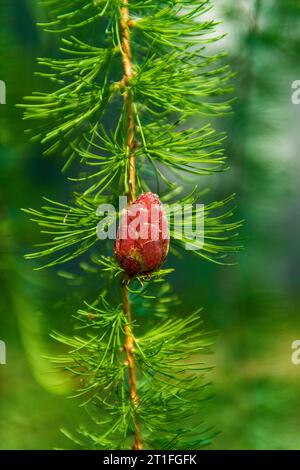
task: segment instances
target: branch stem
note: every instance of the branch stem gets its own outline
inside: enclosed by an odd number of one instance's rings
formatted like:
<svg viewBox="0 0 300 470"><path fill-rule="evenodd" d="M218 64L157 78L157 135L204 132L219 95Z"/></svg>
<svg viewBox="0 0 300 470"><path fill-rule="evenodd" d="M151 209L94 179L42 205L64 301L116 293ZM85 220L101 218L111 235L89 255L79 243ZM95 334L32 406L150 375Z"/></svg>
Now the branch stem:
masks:
<svg viewBox="0 0 300 470"><path fill-rule="evenodd" d="M122 306L126 316L127 320L125 327L125 331L126 339L125 346L126 356L129 373L130 398L132 403L135 410L139 405L139 399L137 391L136 368L134 354L134 339L131 328L132 315L132 311L129 297L128 286L128 280L123 277L122 286ZM134 442L132 448L134 450L142 450L143 448L141 434L137 415L135 412L134 421Z"/></svg>
<svg viewBox="0 0 300 470"><path fill-rule="evenodd" d="M127 122L127 143L129 155L129 161L128 184L129 188L128 199L129 204L133 202L135 198L136 189L135 154L134 150L135 146L135 124L133 103L131 94L129 90L125 90L124 97L124 102L126 110ZM123 0L123 5L121 9L121 17L120 21L122 44L122 59L124 75L123 77L123 81L125 88L130 84L130 80L133 76L130 31L128 24L129 20L129 15L128 0Z"/></svg>
<svg viewBox="0 0 300 470"><path fill-rule="evenodd" d="M123 0L123 5L121 8L121 17L120 21L122 45L123 82L125 87L124 102L126 113L126 118L127 142L129 163L128 180L128 204L130 204L135 200L136 194L135 145L135 123L133 102L131 94L127 88L133 75L131 47L129 23L129 4L128 0ZM135 411L134 418L134 442L132 448L134 450L142 450L143 448L140 427L136 410L139 405L139 399L137 391L136 367L134 353L134 338L131 325L132 319L132 309L130 301L128 288L129 280L124 276L122 280L122 304L123 310L126 316L127 322L125 326L125 333L126 337L125 346L126 356L129 374L130 398Z"/></svg>

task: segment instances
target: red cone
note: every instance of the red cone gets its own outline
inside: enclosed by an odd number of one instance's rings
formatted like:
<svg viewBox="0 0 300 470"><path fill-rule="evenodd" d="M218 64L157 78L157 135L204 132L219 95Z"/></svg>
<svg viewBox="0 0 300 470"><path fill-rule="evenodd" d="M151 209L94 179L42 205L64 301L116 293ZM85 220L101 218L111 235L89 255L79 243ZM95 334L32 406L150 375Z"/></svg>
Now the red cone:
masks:
<svg viewBox="0 0 300 470"><path fill-rule="evenodd" d="M131 276L144 273L150 273L156 270L162 265L166 258L169 248L169 232L167 220L164 213L163 207L157 195L150 192L148 192L139 196L127 209L121 218L114 249L114 253L117 260L121 267Z"/></svg>

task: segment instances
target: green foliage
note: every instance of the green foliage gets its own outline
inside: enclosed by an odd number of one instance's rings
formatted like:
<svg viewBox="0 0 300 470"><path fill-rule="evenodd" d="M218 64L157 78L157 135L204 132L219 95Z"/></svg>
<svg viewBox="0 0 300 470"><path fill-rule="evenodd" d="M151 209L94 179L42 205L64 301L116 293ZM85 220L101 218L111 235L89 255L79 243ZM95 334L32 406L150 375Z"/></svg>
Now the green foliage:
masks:
<svg viewBox="0 0 300 470"><path fill-rule="evenodd" d="M208 352L212 339L199 332L200 317L198 313L175 321L171 318L162 321L155 318L155 309L151 308L152 322L145 332L145 327L135 323L131 325L138 336L135 336L136 358L139 370L139 391L141 398L139 417L142 425L145 445L150 448L170 448L179 446L199 448L208 443L213 433L203 437L204 426L200 425L198 429L191 431L189 420L191 415L198 412L202 402L197 395L208 387L199 372L207 369L198 356ZM86 335L70 337L58 334L52 336L69 347L69 353L54 360L55 363L70 371L83 382L76 395L81 397L84 404L88 406L96 425L94 430L80 429L82 445L94 448L125 448L129 446L130 429L133 425L135 410L129 397L129 391L126 378L127 370L123 345L124 341L124 326L127 321L120 304L114 307L102 296L97 307L86 304L84 309L80 310L76 316L79 330L88 330ZM101 407L101 421L97 416L96 409ZM156 298L150 297L152 306L156 303ZM195 400L191 400L191 395L195 395ZM144 291L137 294L145 296ZM99 426L102 432L99 436Z"/></svg>
<svg viewBox="0 0 300 470"><path fill-rule="evenodd" d="M50 241L39 245L43 250L27 255L28 259L50 256L59 252L64 252L64 254L52 260L43 267L47 267L63 263L79 256L86 252L94 245L98 246L102 243L97 236L97 224L101 219L96 213L99 202L91 201L81 195L76 194L73 199L76 205L72 206L55 202L45 198L50 205L43 206L41 210L29 209L23 210L31 215L31 219L44 229L40 232L51 237ZM221 201L217 201L206 205L203 214L204 222L203 233L197 233L204 236L204 246L199 250L200 243L184 235L180 236L177 232L178 228L175 224L174 217L170 216L170 237L174 244L184 249L186 243L195 244L195 249L191 251L196 255L216 262L228 252L236 251L242 248L237 244L229 244L237 238L236 230L243 222L230 222L233 213L231 208L220 213L220 209L226 207L233 199L234 195ZM175 216L179 213L182 218L181 204L196 204L198 200L198 194L194 192L176 202L169 205L169 211ZM196 226L195 220L199 215L199 209L192 212L185 217L185 228ZM113 199L102 198L107 203Z"/></svg>
<svg viewBox="0 0 300 470"><path fill-rule="evenodd" d="M78 443L93 448L130 448L135 416L139 418L144 444L148 448L200 448L209 443L214 433L206 428L198 418L199 425L190 430L190 416L199 416L206 388L202 355L208 352L211 341L201 331L199 313L189 316L185 311L177 318L178 303L164 279L169 270L162 270L149 278L141 276L130 284L130 298L136 319L129 324L114 286L122 272L110 255L113 248L97 238L96 226L101 219L96 212L100 203L116 203L118 196L128 192L129 159L127 113L123 98L125 93L132 99L136 129L136 150L137 187L140 192L147 190L165 192L164 200L172 205L202 202L202 194L195 189L191 194L177 198L183 189L177 183L183 171L195 175L210 175L225 169L225 158L220 145L225 137L207 124L199 129L192 127L192 116L217 116L229 112L231 101L221 96L230 91L231 72L223 62L224 54L210 55L205 47L218 39L214 32L216 23L202 19L210 7L210 1L188 0L129 0L131 19L134 76L125 85L122 79L122 49L120 37L121 0L43 0L50 20L42 25L46 31L67 35L62 39L61 56L53 59L39 59L39 65L48 69L39 74L49 82L49 91L36 93L26 99L24 118L32 123L31 135L42 143L46 155L61 154L64 170L73 162L72 171L80 173L69 177L77 187L71 203L63 204L46 199L47 205L40 210L26 210L49 238L38 252L27 256L31 259L50 255L46 267L61 264L90 252L91 263L80 260L86 279L101 272L101 286L91 299L74 315L79 334L71 337L59 334L52 335L68 348L69 352L55 359L56 364L73 373L80 383L76 396L80 396L94 423L93 429L80 429L79 434L64 432ZM194 254L220 264L226 254L239 250L236 231L242 222L231 222L233 196L207 204L204 211L204 247L195 246ZM127 366L124 353L125 328L130 328L133 334L138 372L138 407L130 399ZM171 237L174 245L183 248L188 238L177 239L175 228L171 222ZM63 277L73 281L77 274L61 272ZM194 226L197 211L190 214L189 225Z"/></svg>

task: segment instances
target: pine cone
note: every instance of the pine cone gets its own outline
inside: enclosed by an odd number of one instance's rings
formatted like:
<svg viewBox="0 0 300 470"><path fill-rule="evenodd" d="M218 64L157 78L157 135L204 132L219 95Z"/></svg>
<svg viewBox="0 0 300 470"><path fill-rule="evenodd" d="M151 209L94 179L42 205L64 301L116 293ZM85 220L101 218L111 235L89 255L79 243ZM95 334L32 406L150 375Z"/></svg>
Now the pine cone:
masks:
<svg viewBox="0 0 300 470"><path fill-rule="evenodd" d="M148 192L141 195L130 205L122 216L120 222L114 248L114 255L121 267L131 276L144 273L151 273L159 268L165 260L169 249L169 230L167 220L164 213L163 207L157 195L150 192Z"/></svg>

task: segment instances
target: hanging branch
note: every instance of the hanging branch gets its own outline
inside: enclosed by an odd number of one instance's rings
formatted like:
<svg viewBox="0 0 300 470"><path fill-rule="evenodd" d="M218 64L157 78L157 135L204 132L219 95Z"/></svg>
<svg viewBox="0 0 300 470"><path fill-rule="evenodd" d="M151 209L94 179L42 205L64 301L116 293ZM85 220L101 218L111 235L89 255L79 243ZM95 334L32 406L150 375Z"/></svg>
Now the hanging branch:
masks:
<svg viewBox="0 0 300 470"><path fill-rule="evenodd" d="M129 9L128 0L123 0L123 5L121 8L121 17L120 21L122 40L122 60L124 73L123 82L125 89L124 97L125 111L127 119L126 127L128 136L127 139L129 166L128 181L128 203L131 204L135 199L136 176L135 173L135 156L134 152L135 142L135 129L134 114L132 100L130 93L127 88L133 75L131 57L131 50L129 24ZM136 367L134 355L134 338L131 330L132 312L128 289L129 282L125 273L121 280L122 298L122 305L124 313L127 319L127 322L124 328L126 337L125 348L129 373L130 396L135 413L134 418L134 440L133 449L138 450L142 450L142 443L140 429L138 421L137 410L139 405L139 401L137 393L136 374Z"/></svg>
<svg viewBox="0 0 300 470"><path fill-rule="evenodd" d="M207 201L206 190L194 188L187 195L183 173L192 175L200 187L203 175L211 175L227 169L222 146L224 135L215 131L205 120L229 112L231 102L222 95L232 91L229 82L232 75L224 61L226 53L210 54L206 46L219 39L214 33L216 24L204 16L210 8L210 0L130 0L92 0L41 0L49 14L49 21L41 25L46 31L63 36L60 58L39 59L41 77L51 81L51 89L26 97L24 119L32 121L31 137L41 142L47 155L60 155L64 160L63 166L76 190L69 205L46 198L42 209L26 209L47 239L28 259L46 258L47 262L37 268L64 266L57 273L76 288L76 294L82 297L81 306L73 316L76 324L74 335L69 336L55 332L52 336L66 347L66 353L53 359L54 363L78 378L76 395L85 406L91 419L91 426L63 432L78 445L93 449L199 449L209 444L216 433L202 422L201 409L210 392L204 373L210 368L203 363L203 355L211 350L212 338L202 331L201 308L189 315L166 279L172 268L160 267L166 256L169 240L158 247L159 261L149 271L143 257L134 259L137 272L130 276L108 240L98 240L97 224L112 228L115 221L98 213L99 204L115 204L120 194L127 195L129 205L138 198L159 200L156 191L175 213L184 204L204 203L204 230L199 228L205 244L186 234L179 239L177 225L170 221L170 241L175 255L187 245L194 247L188 254L183 250L185 260L191 254L202 260L222 264L232 264L231 255L240 250L238 230L242 222L233 220L234 195L213 202ZM195 208L185 221L189 227L194 227L201 209ZM79 258L79 269L68 271L67 262ZM191 127L191 116L202 121L200 128ZM80 174L72 174L80 165ZM69 304L66 298L65 312Z"/></svg>

